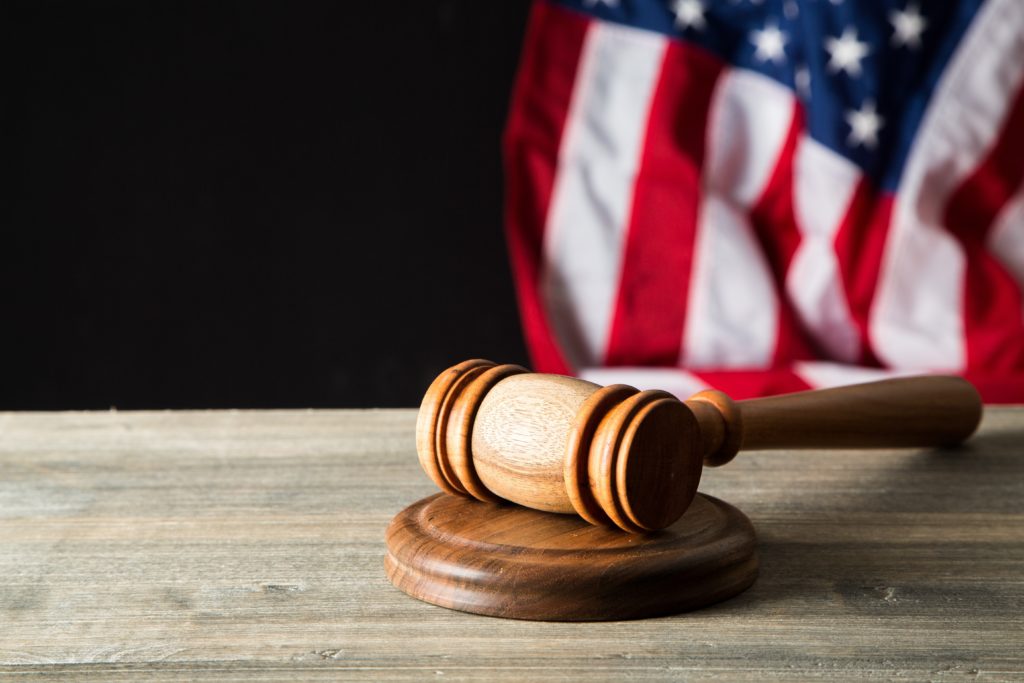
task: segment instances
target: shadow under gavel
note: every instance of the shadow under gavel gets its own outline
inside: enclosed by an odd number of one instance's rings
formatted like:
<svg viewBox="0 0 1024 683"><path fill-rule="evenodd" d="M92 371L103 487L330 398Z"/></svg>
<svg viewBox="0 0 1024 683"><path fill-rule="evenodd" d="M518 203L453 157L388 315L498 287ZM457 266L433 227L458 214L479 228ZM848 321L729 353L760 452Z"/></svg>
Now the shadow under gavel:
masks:
<svg viewBox="0 0 1024 683"><path fill-rule="evenodd" d="M613 525L630 532L652 531L668 527L683 515L696 493L703 465L720 466L730 461L742 449L929 447L955 445L973 434L980 420L983 406L975 388L964 379L948 376L920 376L736 402L720 391L702 391L684 402L663 391L644 391L622 384L603 386L571 377L530 373L523 367L471 359L442 372L429 387L421 405L415 433L421 467L443 491L487 501L511 501L530 508L557 513L575 513L594 524Z"/></svg>

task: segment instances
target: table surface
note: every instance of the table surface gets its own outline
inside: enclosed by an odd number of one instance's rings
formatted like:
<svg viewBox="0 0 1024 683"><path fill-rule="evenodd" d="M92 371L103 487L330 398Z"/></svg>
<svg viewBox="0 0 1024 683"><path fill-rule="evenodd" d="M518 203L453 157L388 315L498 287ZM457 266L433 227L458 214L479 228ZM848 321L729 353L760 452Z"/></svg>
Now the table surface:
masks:
<svg viewBox="0 0 1024 683"><path fill-rule="evenodd" d="M752 519L759 536L761 575L754 587L728 602L681 616L628 622L576 624L509 621L454 612L414 600L388 584L383 568L385 526L402 507L435 491L414 456L413 410L0 414L0 677L60 674L78 679L135 680L143 670L157 679L179 680L207 674L248 681L279 679L522 680L778 679L1024 680L1024 408L992 408L968 448L945 451L746 452L726 468L706 471L701 490L734 503Z"/></svg>

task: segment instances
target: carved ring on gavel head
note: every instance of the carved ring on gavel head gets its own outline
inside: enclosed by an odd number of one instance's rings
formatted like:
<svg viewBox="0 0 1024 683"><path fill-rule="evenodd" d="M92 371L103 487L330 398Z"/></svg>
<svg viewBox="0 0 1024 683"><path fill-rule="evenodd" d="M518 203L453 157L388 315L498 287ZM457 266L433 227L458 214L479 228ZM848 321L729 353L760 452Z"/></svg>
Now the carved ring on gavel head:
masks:
<svg viewBox="0 0 1024 683"><path fill-rule="evenodd" d="M703 465L717 466L730 462L740 449L788 448L939 446L959 443L974 431L981 417L981 402L972 385L957 377L928 376L886 380L868 384L736 402L720 391L702 391L684 402L663 391L645 391L619 384L604 387L572 377L531 373L521 367L471 359L440 373L426 392L417 418L416 445L422 468L447 493L495 502L503 499L542 511L577 514L593 524L614 525L632 533L666 528L682 516L696 493Z"/></svg>

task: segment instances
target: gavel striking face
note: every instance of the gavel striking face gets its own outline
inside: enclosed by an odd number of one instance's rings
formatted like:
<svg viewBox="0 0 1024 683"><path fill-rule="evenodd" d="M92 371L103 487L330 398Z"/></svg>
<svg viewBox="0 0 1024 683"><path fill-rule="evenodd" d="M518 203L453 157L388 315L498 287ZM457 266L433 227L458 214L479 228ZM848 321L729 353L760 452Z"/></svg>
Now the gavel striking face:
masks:
<svg viewBox="0 0 1024 683"><path fill-rule="evenodd" d="M736 402L718 390L702 391L684 402L663 391L641 391L623 384L604 387L577 378L531 373L519 366L470 359L441 373L427 390L418 414L416 441L421 466L442 491L492 502L505 500L542 511L577 514L593 524L614 525L628 532L654 531L670 526L685 512L696 492L703 465L718 466L729 462L740 449L915 447L947 446L965 440L976 428L981 416L981 401L972 385L958 377L924 376Z"/></svg>

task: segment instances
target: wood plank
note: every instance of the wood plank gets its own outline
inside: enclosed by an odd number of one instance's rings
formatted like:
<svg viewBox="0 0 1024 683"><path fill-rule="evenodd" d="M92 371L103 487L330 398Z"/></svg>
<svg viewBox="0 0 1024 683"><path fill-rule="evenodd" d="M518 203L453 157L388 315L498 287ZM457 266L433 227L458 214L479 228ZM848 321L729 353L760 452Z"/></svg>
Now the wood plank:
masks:
<svg viewBox="0 0 1024 683"><path fill-rule="evenodd" d="M754 587L731 601L683 616L623 623L566 624L506 621L453 612L415 601L388 584L383 571L383 532L392 515L435 489L418 467L414 444L415 411L313 411L0 414L0 677L64 676L78 680L134 680L144 671L160 681L208 675L227 680L388 678L396 680L657 679L764 680L875 678L1013 680L1024 679L1024 408L988 409L981 434L964 450L744 453L726 468L706 471L700 490L733 503L750 517L759 533L762 573Z"/></svg>

